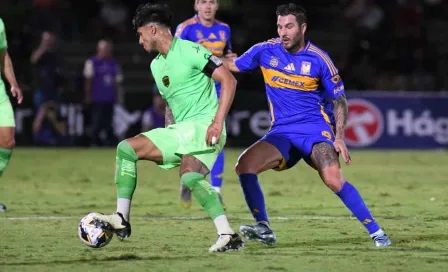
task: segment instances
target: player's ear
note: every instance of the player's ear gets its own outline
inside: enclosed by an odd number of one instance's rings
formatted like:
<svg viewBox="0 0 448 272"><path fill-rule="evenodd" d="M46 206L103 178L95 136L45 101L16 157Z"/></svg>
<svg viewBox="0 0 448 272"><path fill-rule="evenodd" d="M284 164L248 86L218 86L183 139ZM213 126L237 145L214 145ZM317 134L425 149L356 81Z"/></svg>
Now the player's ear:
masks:
<svg viewBox="0 0 448 272"><path fill-rule="evenodd" d="M302 35L304 35L307 29L307 25L308 24L304 23L301 25L301 29Z"/></svg>
<svg viewBox="0 0 448 272"><path fill-rule="evenodd" d="M195 0L194 6L194 10L197 12L198 12L198 8L197 7L198 0Z"/></svg>

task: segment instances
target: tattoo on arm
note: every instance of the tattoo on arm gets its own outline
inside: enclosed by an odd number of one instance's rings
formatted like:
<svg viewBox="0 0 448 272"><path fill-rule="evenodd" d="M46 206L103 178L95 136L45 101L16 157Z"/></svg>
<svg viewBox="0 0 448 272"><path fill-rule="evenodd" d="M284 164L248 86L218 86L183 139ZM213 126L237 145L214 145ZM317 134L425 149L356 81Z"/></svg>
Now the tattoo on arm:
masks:
<svg viewBox="0 0 448 272"><path fill-rule="evenodd" d="M175 124L174 117L171 109L168 105L167 103L165 111L165 127L166 127L170 125Z"/></svg>
<svg viewBox="0 0 448 272"><path fill-rule="evenodd" d="M345 128L347 120L348 114L348 107L346 98L345 94L344 94L333 100L334 106L334 114L336 125L336 139L343 139L345 134Z"/></svg>

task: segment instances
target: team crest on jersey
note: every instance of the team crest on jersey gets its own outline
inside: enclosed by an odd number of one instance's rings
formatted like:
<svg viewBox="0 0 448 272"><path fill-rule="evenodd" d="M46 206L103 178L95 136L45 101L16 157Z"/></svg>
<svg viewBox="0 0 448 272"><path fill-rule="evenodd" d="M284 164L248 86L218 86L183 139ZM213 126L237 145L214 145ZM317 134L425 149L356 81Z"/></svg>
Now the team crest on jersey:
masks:
<svg viewBox="0 0 448 272"><path fill-rule="evenodd" d="M301 67L300 73L303 75L310 75L311 73L311 62L304 62L306 61L302 62Z"/></svg>
<svg viewBox="0 0 448 272"><path fill-rule="evenodd" d="M204 37L203 33L199 30L196 30L196 35L198 39L203 39Z"/></svg>
<svg viewBox="0 0 448 272"><path fill-rule="evenodd" d="M225 31L219 31L220 40L223 41L227 40L226 39L226 36Z"/></svg>
<svg viewBox="0 0 448 272"><path fill-rule="evenodd" d="M279 63L278 58L277 58L273 56L274 57L271 57L270 63L269 63L271 67L277 67Z"/></svg>
<svg viewBox="0 0 448 272"><path fill-rule="evenodd" d="M340 83L338 82L342 79L341 78L339 75L336 75L332 77L331 80L334 84Z"/></svg>
<svg viewBox="0 0 448 272"><path fill-rule="evenodd" d="M166 88L167 87L170 85L170 81L168 76L164 76L162 79L162 82Z"/></svg>

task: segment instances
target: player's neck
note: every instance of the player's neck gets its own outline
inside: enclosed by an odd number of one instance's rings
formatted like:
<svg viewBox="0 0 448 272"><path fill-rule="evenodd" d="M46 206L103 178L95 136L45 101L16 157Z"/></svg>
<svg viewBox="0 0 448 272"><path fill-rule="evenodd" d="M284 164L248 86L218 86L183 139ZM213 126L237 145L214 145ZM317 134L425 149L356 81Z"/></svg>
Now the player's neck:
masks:
<svg viewBox="0 0 448 272"><path fill-rule="evenodd" d="M287 50L288 52L293 54L296 53L297 53L304 49L305 45L305 40L301 40L297 45L297 46L294 47L289 50Z"/></svg>
<svg viewBox="0 0 448 272"><path fill-rule="evenodd" d="M172 46L173 41L173 37L170 35L166 35L161 39L160 39L157 45L157 50L165 59Z"/></svg>
<svg viewBox="0 0 448 272"><path fill-rule="evenodd" d="M206 20L202 18L198 15L198 19L201 24L208 27L213 26L214 22L215 24L215 20L214 18L210 20Z"/></svg>

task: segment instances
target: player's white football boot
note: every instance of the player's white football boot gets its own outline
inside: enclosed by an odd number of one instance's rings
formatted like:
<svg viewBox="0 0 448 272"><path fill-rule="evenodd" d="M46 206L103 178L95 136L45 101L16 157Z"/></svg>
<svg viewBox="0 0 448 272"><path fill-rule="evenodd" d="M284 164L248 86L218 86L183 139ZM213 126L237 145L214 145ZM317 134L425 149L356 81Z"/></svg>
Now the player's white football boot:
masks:
<svg viewBox="0 0 448 272"><path fill-rule="evenodd" d="M258 241L267 245L274 245L276 242L276 238L277 240L275 233L265 224L258 222L260 223L258 223L254 225L241 225L239 230L247 240Z"/></svg>
<svg viewBox="0 0 448 272"><path fill-rule="evenodd" d="M375 246L380 247L386 247L391 245L392 244L390 239L383 231L383 233L373 236L372 239L375 245Z"/></svg>
<svg viewBox="0 0 448 272"><path fill-rule="evenodd" d="M7 208L6 210L6 206L1 203L0 204L0 212L6 212Z"/></svg>
<svg viewBox="0 0 448 272"><path fill-rule="evenodd" d="M209 252L223 252L229 250L238 250L245 245L243 241L239 235L235 233L236 234L223 234L219 235L217 242L209 248Z"/></svg>
<svg viewBox="0 0 448 272"><path fill-rule="evenodd" d="M189 209L191 207L192 203L192 195L190 190L183 184L181 184L180 191L180 203L181 207L185 209Z"/></svg>
<svg viewBox="0 0 448 272"><path fill-rule="evenodd" d="M126 221L121 213L117 212L115 214L109 215L98 214L92 217L97 225L105 229L107 229L115 233L119 239L124 240L122 239L128 238L131 234L131 227L130 223Z"/></svg>

